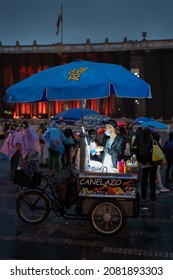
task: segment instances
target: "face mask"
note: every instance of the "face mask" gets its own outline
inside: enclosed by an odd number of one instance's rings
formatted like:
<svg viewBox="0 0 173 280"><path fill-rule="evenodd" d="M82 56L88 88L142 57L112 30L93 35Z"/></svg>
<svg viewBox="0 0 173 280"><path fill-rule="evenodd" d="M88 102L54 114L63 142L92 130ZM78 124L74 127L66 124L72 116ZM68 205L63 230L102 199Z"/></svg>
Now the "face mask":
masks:
<svg viewBox="0 0 173 280"><path fill-rule="evenodd" d="M24 129L28 128L24 125L24 126L21 127Z"/></svg>
<svg viewBox="0 0 173 280"><path fill-rule="evenodd" d="M110 132L109 131L105 131L105 134L106 136L110 136Z"/></svg>

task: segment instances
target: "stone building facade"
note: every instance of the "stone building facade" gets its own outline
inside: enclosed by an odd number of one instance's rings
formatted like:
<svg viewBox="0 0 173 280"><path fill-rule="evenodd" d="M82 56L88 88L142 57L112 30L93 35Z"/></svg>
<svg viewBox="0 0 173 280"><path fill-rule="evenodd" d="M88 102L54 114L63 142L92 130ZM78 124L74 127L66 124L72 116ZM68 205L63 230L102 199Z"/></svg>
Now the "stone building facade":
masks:
<svg viewBox="0 0 173 280"><path fill-rule="evenodd" d="M152 99L139 99L139 100L123 98L119 98L112 96L104 100L92 100L86 101L86 107L99 111L100 113L114 117L119 117L134 118L140 116L145 116L152 117L156 119L171 120L173 116L173 101L172 97L173 93L173 40L166 40L148 41L145 37L140 41L134 41L124 38L124 41L119 43L109 43L107 38L104 43L92 44L88 38L85 44L77 44L73 45L67 44L37 45L35 40L32 45L27 46L23 46L17 41L15 46L3 46L0 42L0 117L4 117L4 112L11 112L13 116L34 117L50 117L57 113L61 112L62 110L80 106L80 101L58 102L44 102L29 104L4 104L3 99L6 89L15 83L37 72L47 68L67 63L77 59L82 59L102 62L119 64L136 74L149 83L151 87Z"/></svg>

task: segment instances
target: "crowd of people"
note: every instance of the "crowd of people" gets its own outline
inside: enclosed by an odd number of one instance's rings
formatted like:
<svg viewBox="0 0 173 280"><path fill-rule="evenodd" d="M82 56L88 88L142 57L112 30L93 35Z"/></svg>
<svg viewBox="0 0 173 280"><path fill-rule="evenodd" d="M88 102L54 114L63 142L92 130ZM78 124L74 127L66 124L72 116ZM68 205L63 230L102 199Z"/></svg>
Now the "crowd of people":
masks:
<svg viewBox="0 0 173 280"><path fill-rule="evenodd" d="M56 122L52 122L48 127L42 120L36 130L25 120L18 125L14 123L7 128L6 132L5 139L1 148L1 153L5 154L10 160L10 166L11 174L13 174L18 168L22 168L28 164L33 163L36 165L37 169L40 167L48 167L51 174L54 173L58 173L62 167L62 169L68 168L72 163L73 153L77 143L76 139L71 129L72 128L65 128L65 123L60 124L60 127Z"/></svg>
<svg viewBox="0 0 173 280"><path fill-rule="evenodd" d="M158 131L150 127L144 129L139 126L134 132L133 124L129 123L126 127L118 128L118 124L113 120L108 120L105 124L105 134L103 140L101 144L97 144L97 148L95 148L95 153L94 157L101 161L104 166L108 166L117 167L117 162L123 159L126 161L131 158L135 155L135 157L142 167L141 175L141 195L142 201L146 201L148 198L152 203L156 203L156 194L161 193L169 192L171 190L165 186L162 181L161 171L163 167L162 163L157 164L152 160L153 140L155 140L165 155L167 164L165 182L173 182L173 132L170 132L169 137L164 146L162 143L161 138ZM171 178L169 177L171 171Z"/></svg>
<svg viewBox="0 0 173 280"><path fill-rule="evenodd" d="M132 123L128 123L128 125L120 128L115 120L109 118L104 124L104 134L101 140L98 140L97 130L93 129L86 131L88 143L92 148L91 151L91 159L102 162L104 166L109 166L112 168L117 168L117 162L122 160L127 161L135 154L137 160L142 166L141 192L142 200L144 201L150 199L152 203L156 203L156 194L170 191L162 182L161 171L163 167L162 164L155 164L152 159L152 141L155 140L164 153L167 161L165 183L173 182L173 132L170 132L169 137L163 146L159 132L149 127L144 129L139 126L135 131ZM43 122L41 120L39 127L35 130L26 120L17 125L15 123L7 128L5 140L1 148L1 152L8 156L10 160L11 173L14 173L17 168L26 164L32 161L39 166L48 166L50 173L58 173L62 169L66 169L74 163L74 156L78 149L79 143L77 138L71 128L67 127L65 122L61 122L59 125L54 121L48 126Z"/></svg>

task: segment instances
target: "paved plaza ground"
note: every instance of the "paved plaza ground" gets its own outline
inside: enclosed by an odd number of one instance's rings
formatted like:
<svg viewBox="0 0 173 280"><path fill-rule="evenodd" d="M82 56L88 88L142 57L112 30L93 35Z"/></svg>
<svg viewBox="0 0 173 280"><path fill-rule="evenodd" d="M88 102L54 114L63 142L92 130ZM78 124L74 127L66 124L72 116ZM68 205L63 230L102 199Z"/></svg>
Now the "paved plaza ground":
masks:
<svg viewBox="0 0 173 280"><path fill-rule="evenodd" d="M123 229L115 235L109 237L98 234L93 230L88 222L84 222L80 223L73 220L64 220L60 217L56 217L52 212L44 223L35 226L31 226L23 223L17 216L15 208L15 204L17 196L16 185L14 185L10 176L9 164L9 160L0 160L0 218L1 222L0 233L0 259L3 260L16 259L14 260L26 259L30 260L35 259L39 260L42 259L54 260L59 259L77 260L88 259L100 259L104 260L115 259L122 259L129 260L142 259L147 260L151 259L166 260L173 260L173 185L169 184L170 192L157 194L157 200L155 205L151 205L149 201L144 204L146 205L141 204L140 215L137 219L132 218L128 218ZM162 176L164 180L164 169Z"/></svg>

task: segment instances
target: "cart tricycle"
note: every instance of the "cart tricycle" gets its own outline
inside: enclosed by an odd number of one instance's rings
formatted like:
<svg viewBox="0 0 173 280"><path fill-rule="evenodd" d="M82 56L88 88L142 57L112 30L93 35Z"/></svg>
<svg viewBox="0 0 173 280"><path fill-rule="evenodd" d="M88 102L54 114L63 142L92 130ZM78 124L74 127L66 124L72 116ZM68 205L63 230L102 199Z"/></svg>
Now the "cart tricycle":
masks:
<svg viewBox="0 0 173 280"><path fill-rule="evenodd" d="M17 189L19 193L16 203L17 214L25 223L34 225L42 223L48 216L52 209L57 216L62 216L64 219L89 220L94 229L99 233L109 235L116 233L122 228L127 217L137 218L139 214L140 194L140 176L141 172L139 166L132 169L127 173L117 173L117 170L109 170L109 167L102 166L102 162L89 160L89 155L88 148L86 144L86 138L85 133L81 134L80 147L80 161L79 168L74 164L69 171L68 176L64 176L61 172L58 177L52 177L52 175L46 175L39 173L33 175L30 185L18 181L18 185ZM46 183L44 185L43 183L45 179ZM41 183L37 178L41 179Z"/></svg>

